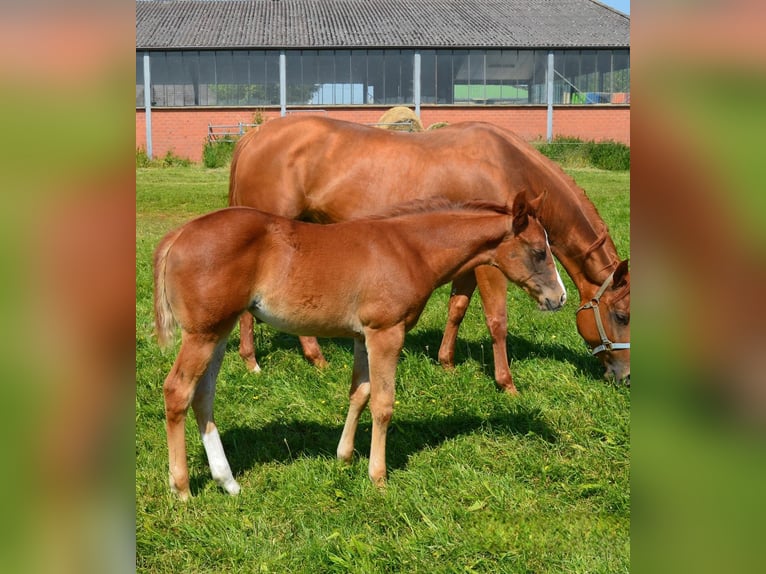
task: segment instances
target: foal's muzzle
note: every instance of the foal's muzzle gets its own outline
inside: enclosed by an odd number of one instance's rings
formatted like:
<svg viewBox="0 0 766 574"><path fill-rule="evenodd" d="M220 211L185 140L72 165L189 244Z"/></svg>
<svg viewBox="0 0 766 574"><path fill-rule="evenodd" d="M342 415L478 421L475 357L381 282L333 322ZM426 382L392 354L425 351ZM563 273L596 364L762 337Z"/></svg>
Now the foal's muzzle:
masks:
<svg viewBox="0 0 766 574"><path fill-rule="evenodd" d="M566 301L566 293L563 293L559 299L557 300L549 298L545 298L544 306L543 310L552 311L556 311L562 308Z"/></svg>

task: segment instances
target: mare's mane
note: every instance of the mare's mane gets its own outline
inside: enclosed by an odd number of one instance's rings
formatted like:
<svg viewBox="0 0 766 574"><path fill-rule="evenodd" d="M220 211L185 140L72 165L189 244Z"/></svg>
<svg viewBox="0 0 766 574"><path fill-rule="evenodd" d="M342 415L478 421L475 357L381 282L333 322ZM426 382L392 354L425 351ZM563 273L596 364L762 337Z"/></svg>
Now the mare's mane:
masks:
<svg viewBox="0 0 766 574"><path fill-rule="evenodd" d="M512 215L510 208L503 204L491 201L475 200L460 202L456 202L445 198L433 197L434 198L418 199L396 205L382 212L362 218L362 219L375 220L414 214L423 214L440 212L461 211L465 211L484 212L489 211L501 215Z"/></svg>

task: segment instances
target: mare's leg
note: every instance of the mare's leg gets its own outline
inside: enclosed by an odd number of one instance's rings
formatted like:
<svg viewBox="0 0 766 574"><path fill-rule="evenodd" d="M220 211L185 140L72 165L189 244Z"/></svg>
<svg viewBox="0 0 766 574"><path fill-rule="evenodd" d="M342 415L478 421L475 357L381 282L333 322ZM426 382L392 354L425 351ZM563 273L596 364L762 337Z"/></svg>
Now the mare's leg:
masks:
<svg viewBox="0 0 766 574"><path fill-rule="evenodd" d="M197 386L211 360L218 340L210 335L194 335L183 332L180 351L172 368L166 379L163 387L166 413L166 428L168 444L170 488L184 501L190 497L188 470L186 457L185 430L184 424L187 411Z"/></svg>
<svg viewBox="0 0 766 574"><path fill-rule="evenodd" d="M510 394L518 394L510 371L506 349L507 329L507 297L508 281L500 270L489 266L476 267L475 272L486 321L492 339L494 362L494 373L496 384Z"/></svg>
<svg viewBox="0 0 766 574"><path fill-rule="evenodd" d="M253 332L254 326L254 319L252 315L246 312L241 315L240 320L240 340L239 353L246 365L249 371L256 373L260 373L261 369L257 362L255 355L254 340ZM318 367L326 367L328 364L322 353L316 338L310 337L299 337L303 350L304 355L309 362Z"/></svg>
<svg viewBox="0 0 766 574"><path fill-rule="evenodd" d="M438 356L440 364L446 369L454 368L455 351L458 331L461 323L467 311L471 297L477 285L475 276L473 271L453 279L448 311L448 318Z"/></svg>
<svg viewBox="0 0 766 574"><path fill-rule="evenodd" d="M213 356L201 381L198 386L193 398L192 403L201 437L207 456L211 473L215 481L230 494L235 495L240 492L240 486L233 477L231 470L222 445L218 430L213 418L213 408L217 377L225 351L226 342L224 338L215 348Z"/></svg>
<svg viewBox="0 0 766 574"><path fill-rule="evenodd" d="M337 458L347 463L351 463L353 457L354 439L361 413L367 405L370 395L370 381L368 357L364 340L354 339L354 361L351 385L349 395L349 408L346 420L337 450Z"/></svg>
<svg viewBox="0 0 766 574"><path fill-rule="evenodd" d="M369 476L373 483L381 485L385 482L386 474L386 434L393 412L396 366L404 341L404 326L401 324L391 328L382 330L365 330L365 337L369 362L370 382L370 409L372 416L372 431L369 466Z"/></svg>
<svg viewBox="0 0 766 574"><path fill-rule="evenodd" d="M312 337L298 337L302 346L305 358L313 365L321 368L326 367L328 363L323 354L316 338Z"/></svg>
<svg viewBox="0 0 766 574"><path fill-rule="evenodd" d="M257 362L255 355L253 330L254 328L254 317L248 312L244 312L240 318L240 340L239 353L246 365L249 371L256 373L261 371L260 367Z"/></svg>

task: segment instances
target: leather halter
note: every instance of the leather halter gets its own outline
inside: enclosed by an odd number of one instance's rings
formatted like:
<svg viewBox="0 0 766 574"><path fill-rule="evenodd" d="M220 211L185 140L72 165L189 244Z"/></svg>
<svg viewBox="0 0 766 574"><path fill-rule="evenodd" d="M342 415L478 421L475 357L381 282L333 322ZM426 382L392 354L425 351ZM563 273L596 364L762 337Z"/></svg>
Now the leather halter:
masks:
<svg viewBox="0 0 766 574"><path fill-rule="evenodd" d="M598 308L600 299L608 287L612 284L614 273L613 271L606 279L589 303L584 304L577 309L576 313L586 309L593 309L597 328L601 339L601 344L591 350L592 355L596 355L604 350L608 351L626 349L630 349L630 343L616 343L611 341L606 334Z"/></svg>

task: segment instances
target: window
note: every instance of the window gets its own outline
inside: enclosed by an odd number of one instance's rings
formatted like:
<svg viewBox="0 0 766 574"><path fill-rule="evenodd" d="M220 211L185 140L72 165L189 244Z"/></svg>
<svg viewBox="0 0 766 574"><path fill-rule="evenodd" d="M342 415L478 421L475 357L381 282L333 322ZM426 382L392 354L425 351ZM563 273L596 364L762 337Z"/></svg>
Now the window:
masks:
<svg viewBox="0 0 766 574"><path fill-rule="evenodd" d="M554 52L555 77L554 82L554 104L625 104L630 102L629 59L629 52L625 50L569 50Z"/></svg>
<svg viewBox="0 0 766 574"><path fill-rule="evenodd" d="M145 92L144 85L145 81L144 70L144 52L136 52L136 108L145 108Z"/></svg>
<svg viewBox="0 0 766 574"><path fill-rule="evenodd" d="M279 51L273 50L150 51L152 105L160 107L193 106L247 106L280 105ZM375 105L414 105L414 50L286 50L287 106ZM547 103L547 50L500 49L486 50L432 50L421 50L420 84L421 104L494 105L539 105ZM554 104L625 104L630 102L630 56L628 50L556 50L554 54ZM144 106L143 51L136 54L136 107Z"/></svg>

